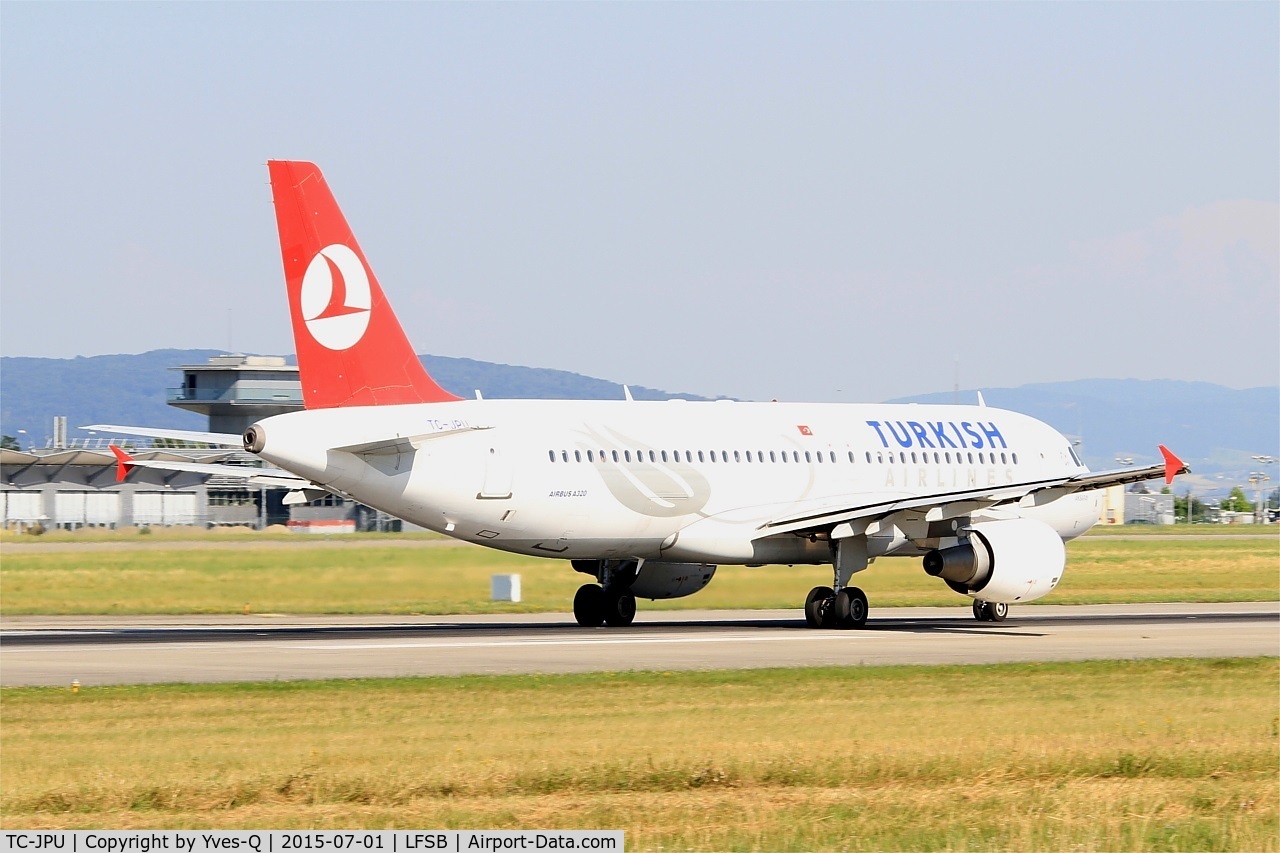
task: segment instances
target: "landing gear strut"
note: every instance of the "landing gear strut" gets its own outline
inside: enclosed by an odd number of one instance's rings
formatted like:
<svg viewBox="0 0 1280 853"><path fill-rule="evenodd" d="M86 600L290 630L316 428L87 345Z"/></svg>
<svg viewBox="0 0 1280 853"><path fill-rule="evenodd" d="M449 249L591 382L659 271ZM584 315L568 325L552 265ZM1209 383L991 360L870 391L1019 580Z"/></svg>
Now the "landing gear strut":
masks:
<svg viewBox="0 0 1280 853"><path fill-rule="evenodd" d="M632 624L636 614L636 598L629 590L636 577L638 565L635 561L599 561L573 560L575 570L594 575L600 584L586 584L579 588L574 599L574 615L578 624L587 627L597 627L603 624L613 627L622 627Z"/></svg>
<svg viewBox="0 0 1280 853"><path fill-rule="evenodd" d="M866 624L868 612L868 598L860 588L847 585L853 574L868 567L871 561L867 551L866 536L844 538L833 544L833 587L822 586L813 588L807 596L804 609L807 626L811 628L832 628L837 629L862 628Z"/></svg>
<svg viewBox="0 0 1280 853"><path fill-rule="evenodd" d="M992 602L975 599L972 606L974 616L978 621L993 622L1003 622L1008 616L1009 604L1002 602Z"/></svg>

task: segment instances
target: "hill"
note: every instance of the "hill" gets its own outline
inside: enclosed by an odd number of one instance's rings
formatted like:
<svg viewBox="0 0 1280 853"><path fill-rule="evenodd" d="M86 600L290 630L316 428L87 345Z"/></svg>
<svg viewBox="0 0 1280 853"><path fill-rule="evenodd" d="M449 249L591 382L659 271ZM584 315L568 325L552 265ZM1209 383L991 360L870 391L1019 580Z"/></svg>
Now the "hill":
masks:
<svg viewBox="0 0 1280 853"><path fill-rule="evenodd" d="M1257 466L1250 458L1255 454L1276 455L1280 444L1280 387L1267 387L1238 390L1209 383L1168 380L1110 380L1095 379L1056 383L1034 384L1013 388L982 389L986 404L1021 412L1050 424L1064 434L1081 441L1084 461L1095 470L1115 466L1115 457L1130 457L1139 462L1158 462L1155 443L1163 443L1176 450L1197 473L1248 470ZM894 401L926 403L974 402L976 390L914 396Z"/></svg>
<svg viewBox="0 0 1280 853"><path fill-rule="evenodd" d="M1214 384L1165 380L1083 380L982 390L988 404L1029 414L1080 440L1084 458L1093 469L1115 467L1116 456L1146 463L1157 461L1156 442L1175 448L1198 474L1220 474L1236 478L1256 467L1252 454L1280 454L1280 387L1234 390ZM22 444L45 444L54 415L68 415L71 436L84 436L73 429L83 424L108 422L186 429L205 429L203 417L166 405L166 389L180 384L180 374L170 369L183 364L202 364L220 351L168 349L133 355L109 355L63 359L0 357L0 432L15 436L23 429ZM427 368L446 389L468 398L479 388L487 398L579 399L622 399L621 384L564 371L496 364L466 359L423 355ZM944 403L976 401L976 390L906 397L892 402ZM635 399L705 398L631 386Z"/></svg>
<svg viewBox="0 0 1280 853"><path fill-rule="evenodd" d="M0 357L0 433L21 437L23 446L32 442L43 445L51 434L53 416L68 416L69 437L85 437L74 428L91 423L111 423L198 430L208 428L203 416L167 405L166 389L181 385L181 373L170 369L181 365L202 364L222 351L164 349L138 354L119 354L67 359ZM488 398L579 399L623 399L623 385L566 371L495 364L468 359L421 356L432 376L445 388L460 396L471 397L477 388ZM694 400L706 398L631 385L633 398L645 400L667 399L674 396Z"/></svg>

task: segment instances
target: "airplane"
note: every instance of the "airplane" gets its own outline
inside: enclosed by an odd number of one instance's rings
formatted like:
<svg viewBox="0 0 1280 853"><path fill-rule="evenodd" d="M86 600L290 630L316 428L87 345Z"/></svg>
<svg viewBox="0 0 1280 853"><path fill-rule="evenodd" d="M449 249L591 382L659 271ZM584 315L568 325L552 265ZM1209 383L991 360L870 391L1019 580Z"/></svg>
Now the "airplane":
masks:
<svg viewBox="0 0 1280 853"><path fill-rule="evenodd" d="M262 419L240 436L98 425L86 428L241 446L268 464L265 468L139 460L116 448L120 479L136 466L238 475L252 482L290 488L285 504L299 504L333 493L460 540L514 553L562 560L590 578L574 595L573 614L581 626L628 626L636 615L636 600L682 598L706 587L720 565L831 565L832 585L812 588L802 605L807 627L860 629L868 619L868 596L850 581L882 556L920 556L924 571L971 601L978 621L1003 622L1012 604L1038 600L1059 585L1066 563L1064 542L1085 533L1099 518L1099 489L1189 472L1188 467L1163 445L1163 464L1090 473L1067 438L1036 418L986 405L980 394L977 405L855 404L719 401L559 401L462 399L438 385L419 360L320 170L308 161L269 161L269 171L305 410Z"/></svg>

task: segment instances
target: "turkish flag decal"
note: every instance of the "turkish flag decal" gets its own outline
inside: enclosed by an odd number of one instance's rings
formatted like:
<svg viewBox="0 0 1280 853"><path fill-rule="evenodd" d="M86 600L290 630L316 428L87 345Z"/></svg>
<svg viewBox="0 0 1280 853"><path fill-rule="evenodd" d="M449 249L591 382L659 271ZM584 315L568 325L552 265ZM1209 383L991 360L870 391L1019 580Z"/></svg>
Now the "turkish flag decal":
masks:
<svg viewBox="0 0 1280 853"><path fill-rule="evenodd" d="M812 436L813 433L810 427L806 425L798 425L797 427L801 434L807 436Z"/></svg>

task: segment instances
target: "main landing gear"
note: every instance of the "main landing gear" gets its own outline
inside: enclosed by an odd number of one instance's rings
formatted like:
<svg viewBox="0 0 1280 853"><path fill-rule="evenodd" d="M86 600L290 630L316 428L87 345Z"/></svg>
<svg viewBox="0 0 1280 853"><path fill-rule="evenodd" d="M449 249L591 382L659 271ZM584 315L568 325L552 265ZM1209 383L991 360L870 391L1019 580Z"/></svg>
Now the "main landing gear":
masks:
<svg viewBox="0 0 1280 853"><path fill-rule="evenodd" d="M811 628L833 628L838 629L861 628L866 624L868 612L868 598L860 588L849 586L848 582L852 575L867 568L871 564L865 535L841 539L832 543L833 567L833 587L814 587L807 596L804 609L807 626Z"/></svg>
<svg viewBox="0 0 1280 853"><path fill-rule="evenodd" d="M831 587L813 587L806 600L804 610L807 627L840 629L861 628L866 624L868 612L868 600L861 588L845 586L837 594Z"/></svg>
<svg viewBox="0 0 1280 853"><path fill-rule="evenodd" d="M1009 605L1003 602L992 602L975 599L972 606L974 616L978 621L991 622L1003 622L1008 617Z"/></svg>
<svg viewBox="0 0 1280 853"><path fill-rule="evenodd" d="M579 625L587 627L597 627L604 623L613 628L630 625L636 614L636 598L624 589L607 589L597 584L585 584L579 588L575 596L573 606L575 618Z"/></svg>

